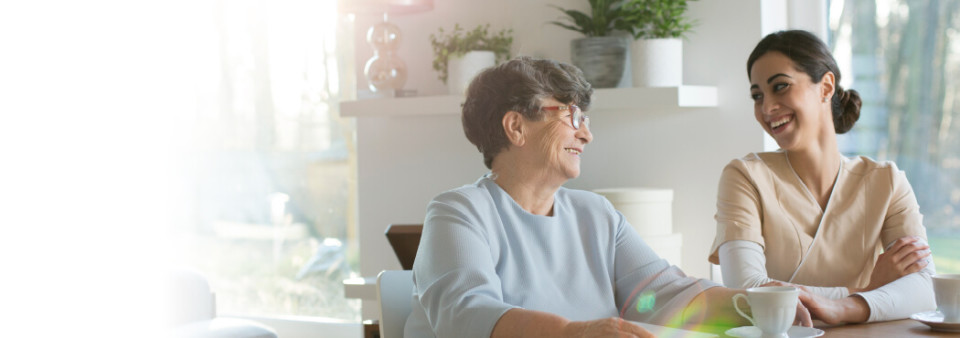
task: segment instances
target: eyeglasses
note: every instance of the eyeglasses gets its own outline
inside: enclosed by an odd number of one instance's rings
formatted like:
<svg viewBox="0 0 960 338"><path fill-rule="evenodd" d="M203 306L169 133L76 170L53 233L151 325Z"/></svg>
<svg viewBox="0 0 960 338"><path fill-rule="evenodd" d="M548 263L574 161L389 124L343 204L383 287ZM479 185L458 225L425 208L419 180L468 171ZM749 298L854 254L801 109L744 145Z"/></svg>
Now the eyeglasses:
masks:
<svg viewBox="0 0 960 338"><path fill-rule="evenodd" d="M560 105L562 106L541 107L540 110L555 111L560 111L569 110L571 113L570 117L571 119L571 124L573 128L579 130L582 125L589 127L589 117L585 115L579 107L575 105L568 105L570 106Z"/></svg>

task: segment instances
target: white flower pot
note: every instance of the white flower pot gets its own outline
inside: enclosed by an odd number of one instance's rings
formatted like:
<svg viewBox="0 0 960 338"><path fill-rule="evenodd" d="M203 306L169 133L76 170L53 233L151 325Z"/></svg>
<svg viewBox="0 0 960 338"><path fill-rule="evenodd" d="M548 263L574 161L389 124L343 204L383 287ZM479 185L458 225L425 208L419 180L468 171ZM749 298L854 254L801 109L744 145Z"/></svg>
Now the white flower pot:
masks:
<svg viewBox="0 0 960 338"><path fill-rule="evenodd" d="M668 39L644 39L634 40L631 47L631 61L633 86L638 87L673 87L682 85L682 40L678 38L670 38Z"/></svg>
<svg viewBox="0 0 960 338"><path fill-rule="evenodd" d="M448 72L447 85L449 94L455 95L464 94L474 76L484 69L495 65L495 53L491 51L473 51L465 53L462 57L450 57L448 60Z"/></svg>

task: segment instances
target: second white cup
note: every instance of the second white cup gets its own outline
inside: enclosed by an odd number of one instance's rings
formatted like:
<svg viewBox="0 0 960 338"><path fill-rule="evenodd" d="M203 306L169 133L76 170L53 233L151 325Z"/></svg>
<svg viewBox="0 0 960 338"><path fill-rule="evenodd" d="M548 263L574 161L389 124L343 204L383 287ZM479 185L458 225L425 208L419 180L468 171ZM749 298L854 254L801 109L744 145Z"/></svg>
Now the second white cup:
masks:
<svg viewBox="0 0 960 338"><path fill-rule="evenodd" d="M798 289L791 287L759 287L746 289L746 294L736 294L733 298L734 307L737 312L761 330L764 338L787 337L787 332L794 322L798 298ZM740 310L738 302L740 298L745 298L751 309L753 316L749 316Z"/></svg>
<svg viewBox="0 0 960 338"><path fill-rule="evenodd" d="M960 322L960 274L938 274L933 277L933 283L937 306L944 317L944 322L951 323L956 323Z"/></svg>

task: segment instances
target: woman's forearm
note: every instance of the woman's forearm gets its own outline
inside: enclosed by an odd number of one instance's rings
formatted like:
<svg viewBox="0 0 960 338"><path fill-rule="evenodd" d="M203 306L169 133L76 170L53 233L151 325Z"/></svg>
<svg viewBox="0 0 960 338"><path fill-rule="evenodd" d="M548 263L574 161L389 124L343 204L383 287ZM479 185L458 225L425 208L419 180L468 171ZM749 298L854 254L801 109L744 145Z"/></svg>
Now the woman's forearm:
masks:
<svg viewBox="0 0 960 338"><path fill-rule="evenodd" d="M618 317L604 318L587 321L570 321L560 316L544 312L515 308L504 313L494 327L491 337L571 337L584 338L617 336L618 337L634 337L645 338L654 337L652 333L633 323Z"/></svg>
<svg viewBox="0 0 960 338"><path fill-rule="evenodd" d="M758 243L742 240L725 242L718 250L724 284L728 287L735 288L745 288L758 287L773 282L786 282L769 278L765 266L765 256L762 248ZM818 287L802 285L796 285L804 287L806 291L831 299L841 299L855 292L844 287Z"/></svg>
<svg viewBox="0 0 960 338"><path fill-rule="evenodd" d="M873 290L857 294L848 298L856 297L864 299L870 308L867 321L880 321L907 318L912 314L918 312L935 310L936 306L932 286L931 275L935 274L933 267L931 266Z"/></svg>
<svg viewBox="0 0 960 338"><path fill-rule="evenodd" d="M800 291L800 300L809 311L814 319L818 319L828 324L857 323L861 323L867 321L870 315L870 308L867 302L861 297L857 295L846 297L842 299L829 299L804 291Z"/></svg>
<svg viewBox="0 0 960 338"><path fill-rule="evenodd" d="M855 295L849 296L837 301L842 309L840 321L846 323L861 323L865 322L869 319L870 311L869 305L862 297Z"/></svg>
<svg viewBox="0 0 960 338"><path fill-rule="evenodd" d="M492 338L520 337L562 337L570 321L560 316L544 312L530 310L518 308L513 308L502 315L495 325L491 335Z"/></svg>

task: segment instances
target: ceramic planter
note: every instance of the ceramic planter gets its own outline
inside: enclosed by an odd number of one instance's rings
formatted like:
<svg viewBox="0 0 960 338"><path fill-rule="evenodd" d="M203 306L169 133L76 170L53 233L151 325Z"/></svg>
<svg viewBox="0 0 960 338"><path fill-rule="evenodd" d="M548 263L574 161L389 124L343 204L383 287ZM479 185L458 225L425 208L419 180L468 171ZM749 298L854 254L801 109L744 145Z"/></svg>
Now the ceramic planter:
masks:
<svg viewBox="0 0 960 338"><path fill-rule="evenodd" d="M623 77L626 60L628 39L620 37L608 36L604 37L588 37L571 41L571 56L573 64L582 70L587 81L596 88L609 88L616 87Z"/></svg>
<svg viewBox="0 0 960 338"><path fill-rule="evenodd" d="M682 85L682 40L678 38L671 38L667 39L645 39L633 40L631 54L632 79L634 87L673 87Z"/></svg>

